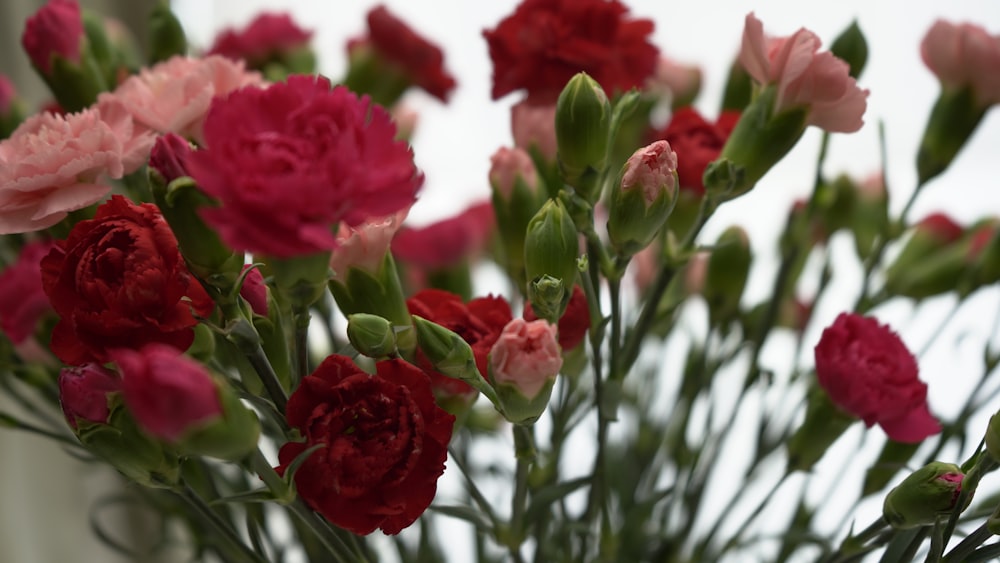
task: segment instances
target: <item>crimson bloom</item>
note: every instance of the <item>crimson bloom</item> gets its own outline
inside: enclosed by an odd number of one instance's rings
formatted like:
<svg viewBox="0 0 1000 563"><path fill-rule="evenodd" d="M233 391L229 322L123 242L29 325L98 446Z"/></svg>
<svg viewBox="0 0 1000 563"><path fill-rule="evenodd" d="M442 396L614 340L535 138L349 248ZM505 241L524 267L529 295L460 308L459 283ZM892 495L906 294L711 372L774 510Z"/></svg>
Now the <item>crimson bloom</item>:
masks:
<svg viewBox="0 0 1000 563"><path fill-rule="evenodd" d="M116 373L98 364L86 364L81 366L62 368L58 378L58 383L60 403L66 420L72 428L77 429L79 420L95 423L106 424L109 416L108 395L121 391L122 382Z"/></svg>
<svg viewBox="0 0 1000 563"><path fill-rule="evenodd" d="M137 349L148 343L163 343L184 351L194 342L193 328L198 322L191 310L206 316L214 305L201 286L188 271L178 249L176 239L157 208L151 204L135 204L117 194L97 209L94 219L81 221L74 226L66 240L59 242L41 261L42 285L60 319L52 332L51 351L66 364L78 365L88 362L108 362L108 350L119 348Z"/></svg>
<svg viewBox="0 0 1000 563"><path fill-rule="evenodd" d="M919 380L916 360L896 333L873 318L843 312L823 333L815 349L816 372L819 385L827 392L832 402L841 409L864 420L868 427L878 423L892 440L907 443L916 443L940 431L940 423L930 414L927 403L927 385Z"/></svg>
<svg viewBox="0 0 1000 563"><path fill-rule="evenodd" d="M204 125L206 148L188 156L187 169L206 193L220 200L221 207L204 211L204 218L231 248L284 258L319 252L337 247L333 225L342 220L354 226L371 217L386 216L412 205L423 180L414 163L412 151L406 142L395 140L396 130L387 111L341 86L331 90L330 82L324 77L292 76L284 83L275 84L266 89L246 88L214 100Z"/></svg>
<svg viewBox="0 0 1000 563"><path fill-rule="evenodd" d="M653 134L652 138L666 140L677 154L677 172L680 189L688 190L699 196L704 194L703 174L707 165L717 159L740 114L733 112L724 112L714 124L707 121L698 111L691 107L684 107L675 112L667 126Z"/></svg>
<svg viewBox="0 0 1000 563"><path fill-rule="evenodd" d="M50 241L34 241L23 247L16 262L0 273L0 329L15 345L23 342L33 334L41 317L52 308L42 286L40 265L42 258L53 248L54 243Z"/></svg>
<svg viewBox="0 0 1000 563"><path fill-rule="evenodd" d="M76 0L51 0L27 20L22 37L22 44L33 64L44 74L48 75L51 70L52 57L59 56L71 62L79 63L84 32L80 8Z"/></svg>
<svg viewBox="0 0 1000 563"><path fill-rule="evenodd" d="M626 91L634 87L641 88L654 71L658 60L658 49L648 40L655 26L651 19L629 19L627 7L616 0L524 0L511 15L500 22L495 29L483 31L494 67L492 97L497 99L513 91L524 89L533 103L553 103L568 81L578 72L585 72L601 84L609 95L617 91Z"/></svg>
<svg viewBox="0 0 1000 563"><path fill-rule="evenodd" d="M487 374L489 353L505 326L513 319L510 306L503 297L491 296L473 299L466 304L458 295L446 291L434 289L424 289L406 301L409 313L431 321L458 334L469 344L472 349L479 372L483 375ZM432 363L418 350L417 363L429 375L436 393L443 397L468 397L475 394L475 390L464 382L450 378L435 371Z"/></svg>
<svg viewBox="0 0 1000 563"><path fill-rule="evenodd" d="M401 261L426 270L436 270L454 266L471 257L483 249L493 232L495 225L495 218L491 203L487 201L472 206L455 216L421 228L404 227L397 232L391 246L394 256Z"/></svg>
<svg viewBox="0 0 1000 563"><path fill-rule="evenodd" d="M313 33L298 26L287 13L275 13L267 12L259 15L243 29L226 29L219 34L207 54L212 55L219 55L236 60L245 59L250 65L255 67L266 62L274 56L307 46Z"/></svg>
<svg viewBox="0 0 1000 563"><path fill-rule="evenodd" d="M324 446L310 454L294 476L297 490L306 503L336 525L360 535L368 534L379 528L387 534L396 534L413 523L427 508L435 496L437 480L442 474L455 418L436 405L427 377L417 368L401 360L382 361L376 364L377 375L366 374L346 356L331 355L305 379L288 400L286 414L289 424L301 432L306 441L286 443L280 450L278 472L283 474L294 459L312 446Z"/></svg>
<svg viewBox="0 0 1000 563"><path fill-rule="evenodd" d="M367 14L368 36L350 41L348 45L349 52L364 47L373 49L385 63L389 64L415 84L442 101L446 101L450 93L456 85L455 80L444 67L444 56L440 48L417 33L404 22L391 13L385 6L379 5Z"/></svg>

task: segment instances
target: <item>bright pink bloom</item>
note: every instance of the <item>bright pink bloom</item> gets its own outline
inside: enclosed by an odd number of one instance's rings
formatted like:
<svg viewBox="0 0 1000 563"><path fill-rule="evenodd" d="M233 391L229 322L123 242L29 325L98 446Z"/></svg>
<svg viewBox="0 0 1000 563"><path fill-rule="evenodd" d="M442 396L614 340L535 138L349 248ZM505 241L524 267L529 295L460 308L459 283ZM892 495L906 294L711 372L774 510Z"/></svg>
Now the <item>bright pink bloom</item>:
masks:
<svg viewBox="0 0 1000 563"><path fill-rule="evenodd" d="M367 14L368 36L350 41L348 45L349 52L359 48L371 48L387 63L406 76L415 84L442 101L446 101L456 82L444 67L444 55L439 47L417 33L404 22L391 13L385 6L379 5Z"/></svg>
<svg viewBox="0 0 1000 563"><path fill-rule="evenodd" d="M79 420L95 423L106 424L109 416L108 395L121 390L122 382L116 373L98 364L86 364L81 366L64 368L60 371L58 382L60 402L66 421L76 430Z"/></svg>
<svg viewBox="0 0 1000 563"><path fill-rule="evenodd" d="M139 128L152 130L158 133L173 132L203 145L203 125L213 97L227 94L245 86L264 85L259 73L246 71L242 61L236 62L221 56L212 56L201 59L176 56L149 68L143 69L120 84L114 92L101 94L99 100L118 99L132 116Z"/></svg>
<svg viewBox="0 0 1000 563"><path fill-rule="evenodd" d="M815 34L803 28L790 37L770 38L765 36L762 23L751 13L747 15L739 58L744 67L754 80L763 85L775 85L778 90L775 112L802 107L809 107L808 123L830 132L854 132L862 127L868 91L859 88L854 78L849 76L849 65L829 52L818 52L821 42Z"/></svg>
<svg viewBox="0 0 1000 563"><path fill-rule="evenodd" d="M356 268L371 274L378 272L386 254L389 250L391 241L402 224L409 210L405 209L390 216L371 220L353 227L342 223L337 237L338 243L331 256L331 268L334 273L332 278L344 281L349 268Z"/></svg>
<svg viewBox="0 0 1000 563"><path fill-rule="evenodd" d="M649 39L655 24L649 19L630 19L627 6L616 0L523 0L514 13L500 22L495 29L483 31L494 66L492 96L497 99L513 91L524 89L533 103L554 103L567 82L578 72L585 72L595 79L609 95L642 86L654 70L659 52Z"/></svg>
<svg viewBox="0 0 1000 563"><path fill-rule="evenodd" d="M386 110L342 87L332 88L326 77L292 76L284 83L275 84L266 89L246 88L214 101L204 127L206 146L188 157L188 170L205 192L220 200L221 207L204 211L205 220L217 230L224 242L235 249L284 258L334 249L337 244L333 228L340 220L355 226L372 217L384 217L411 206L424 179L414 164L412 151L406 142L395 140L396 130Z"/></svg>
<svg viewBox="0 0 1000 563"><path fill-rule="evenodd" d="M548 161L554 161L557 154L557 142L555 130L555 117L556 107L554 103L538 105L523 101L514 105L511 110L511 126L515 146L526 151L530 152L533 147Z"/></svg>
<svg viewBox="0 0 1000 563"><path fill-rule="evenodd" d="M313 32L302 29L296 24L289 14L268 12L260 14L244 28L240 29L229 28L222 31L206 54L223 56L233 60L245 60L254 66L267 62L271 57L308 46Z"/></svg>
<svg viewBox="0 0 1000 563"><path fill-rule="evenodd" d="M100 182L102 175L118 179L125 173L122 132L117 132L105 122L97 109L87 109L80 113L58 116L48 113L37 114L20 125L7 140L0 141L0 234L20 233L40 230L56 224L72 211L86 207L103 199L112 188Z"/></svg>
<svg viewBox="0 0 1000 563"><path fill-rule="evenodd" d="M621 186L622 190L641 189L646 205L651 205L655 200L665 193L668 199L672 198L675 190L677 162L677 156L671 149L670 144L666 141L660 140L637 150L626 162L622 178Z"/></svg>
<svg viewBox="0 0 1000 563"><path fill-rule="evenodd" d="M76 0L51 0L27 20L22 37L22 45L34 65L46 75L50 74L52 57L59 56L73 63L79 63L84 32L79 5Z"/></svg>
<svg viewBox="0 0 1000 563"><path fill-rule="evenodd" d="M941 431L940 423L930 414L927 403L927 385L918 379L918 367L914 357L896 333L873 318L842 312L833 324L825 329L815 349L816 372L819 385L825 389L833 403L845 411L864 420L868 427L878 423L892 440L907 443L916 443Z"/></svg>
<svg viewBox="0 0 1000 563"><path fill-rule="evenodd" d="M495 227L495 216L490 202L483 202L470 207L458 215L421 228L403 227L392 241L392 252L399 260L426 270L437 270L451 267L471 258L483 250Z"/></svg>
<svg viewBox="0 0 1000 563"><path fill-rule="evenodd" d="M32 336L41 317L52 308L42 286L42 277L40 267L41 259L56 245L51 241L35 241L28 244L21 249L17 262L0 272L0 328L14 344L19 344Z"/></svg>
<svg viewBox="0 0 1000 563"><path fill-rule="evenodd" d="M928 31L921 44L921 55L926 65L939 79L946 88L958 88L971 86L977 101L984 106L1000 103L1000 37L992 36L982 27L974 24L966 23L956 25L942 20L937 20Z"/></svg>
<svg viewBox="0 0 1000 563"><path fill-rule="evenodd" d="M240 296L250 304L252 310L256 315L267 316L269 308L268 300L267 287L258 268L252 268L247 274L240 289ZM244 273L251 267L247 265L243 269Z"/></svg>
<svg viewBox="0 0 1000 563"><path fill-rule="evenodd" d="M519 148L510 149L502 147L491 156L491 168L489 174L490 184L508 201L513 193L516 181L520 178L530 190L537 190L538 184L538 176L533 162L527 152Z"/></svg>
<svg viewBox="0 0 1000 563"><path fill-rule="evenodd" d="M0 74L0 116L6 115L9 111L17 95L14 85L11 82L6 76Z"/></svg>
<svg viewBox="0 0 1000 563"><path fill-rule="evenodd" d="M513 319L505 327L491 350L489 357L490 375L495 385L506 384L514 386L528 399L534 398L551 378L555 378L562 366L562 357L556 334L557 328L544 320L528 322L522 319Z"/></svg>
<svg viewBox="0 0 1000 563"><path fill-rule="evenodd" d="M204 366L194 360L184 356L173 347L160 344L148 344L140 350L118 349L110 352L111 360L118 364L122 377L122 390L125 404L141 428L151 435L169 442L177 442L188 432L222 415L222 407L217 386Z"/></svg>

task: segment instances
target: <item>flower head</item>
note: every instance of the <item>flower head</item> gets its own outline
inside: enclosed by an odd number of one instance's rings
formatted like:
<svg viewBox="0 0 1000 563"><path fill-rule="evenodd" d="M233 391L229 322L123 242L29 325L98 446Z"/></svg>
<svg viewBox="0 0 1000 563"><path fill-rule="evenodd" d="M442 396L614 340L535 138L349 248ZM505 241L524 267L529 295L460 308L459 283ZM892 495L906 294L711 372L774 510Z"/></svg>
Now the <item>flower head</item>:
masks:
<svg viewBox="0 0 1000 563"><path fill-rule="evenodd" d="M549 161L555 161L557 153L557 144L555 126L556 105L552 103L546 104L533 104L526 101L522 101L511 107L511 127L515 146L526 151L537 151L540 156Z"/></svg>
<svg viewBox="0 0 1000 563"><path fill-rule="evenodd" d="M529 100L538 103L553 103L572 76L579 72L586 72L601 84L609 95L642 86L655 69L659 50L648 41L655 25L649 19L630 19L627 6L615 0L523 0L513 14L498 23L495 29L483 31L494 67L492 96L496 99L516 90L527 90Z"/></svg>
<svg viewBox="0 0 1000 563"><path fill-rule="evenodd" d="M919 380L916 360L899 337L887 326L880 324L875 319L854 314L842 313L833 324L825 329L815 349L816 371L819 384L825 389L833 403L843 410L863 419L868 427L878 423L890 438L898 442L916 443L940 431L940 423L930 414L927 404L927 385Z"/></svg>
<svg viewBox="0 0 1000 563"><path fill-rule="evenodd" d="M938 78L945 87L954 89L970 86L978 103L984 106L1000 103L1000 37L992 36L982 27L971 23L954 24L943 20L937 20L926 34L921 44L921 55L926 65Z"/></svg>
<svg viewBox="0 0 1000 563"><path fill-rule="evenodd" d="M225 29L217 36L207 55L219 55L235 60L245 60L251 65L255 67L266 62L272 57L307 46L313 33L297 25L289 14L265 12L260 14L243 29Z"/></svg>
<svg viewBox="0 0 1000 563"><path fill-rule="evenodd" d="M283 258L334 249L337 243L333 228L339 220L355 226L372 217L383 217L411 206L424 179L414 165L412 152L406 142L395 140L396 129L386 111L342 87L331 88L327 78L294 75L284 83L275 84L266 89L246 88L214 101L204 125L206 147L188 157L188 170L205 192L219 200L221 207L204 211L204 219L219 232L222 239L232 248Z"/></svg>
<svg viewBox="0 0 1000 563"><path fill-rule="evenodd" d="M84 32L79 3L75 0L50 0L46 4L27 20L22 37L22 45L34 65L44 74L49 75L53 57L57 56L77 64L80 59L84 37Z"/></svg>
<svg viewBox="0 0 1000 563"><path fill-rule="evenodd" d="M716 123L711 123L705 120L698 111L690 107L685 107L676 111L665 128L653 134L653 138L666 140L677 154L677 173L680 189L690 191L699 196L704 194L703 175L708 164L717 159L728 137L729 131L724 128L728 123L730 131L736 114L732 113L722 115Z"/></svg>
<svg viewBox="0 0 1000 563"><path fill-rule="evenodd" d="M60 402L66 421L76 430L79 420L95 423L107 424L109 415L108 395L120 391L122 386L121 380L116 373L98 364L86 364L81 366L64 368L59 372L58 382Z"/></svg>
<svg viewBox="0 0 1000 563"><path fill-rule="evenodd" d="M392 242L392 251L399 260L425 270L436 270L454 266L482 251L493 232L495 225L491 202L484 202L472 206L457 215L423 227L402 227Z"/></svg>
<svg viewBox="0 0 1000 563"><path fill-rule="evenodd" d="M855 132L862 126L868 91L860 89L849 73L849 65L829 52L818 52L821 42L815 34L803 28L791 36L771 38L765 36L762 23L751 13L746 16L746 21L739 58L747 72L760 84L776 86L777 90L774 112L779 113L787 108L809 107L808 123L831 132Z"/></svg>
<svg viewBox="0 0 1000 563"><path fill-rule="evenodd" d="M528 399L534 398L542 389L548 380L553 379L562 367L561 351L557 339L557 328L543 320L527 321L520 319L513 319L504 328L491 350L489 357L490 375L495 385L509 384L515 387Z"/></svg>
<svg viewBox="0 0 1000 563"><path fill-rule="evenodd" d="M43 290L40 266L41 260L53 247L54 243L46 240L32 242L24 246L18 256L17 262L0 272L0 329L15 345L24 342L34 333L40 319L44 314L53 308Z"/></svg>
<svg viewBox="0 0 1000 563"><path fill-rule="evenodd" d="M532 190L538 190L538 175L530 156L523 150L519 148L509 149L501 146L491 157L491 165L489 176L491 186L506 200L510 200L515 188L515 184L519 181L523 182L526 187Z"/></svg>
<svg viewBox="0 0 1000 563"><path fill-rule="evenodd" d="M373 219L352 227L342 223L337 238L338 244L331 256L331 267L334 279L345 280L348 269L354 267L374 275L377 272L389 249L390 243L403 222L409 210L405 209L395 214L385 217Z"/></svg>
<svg viewBox="0 0 1000 563"><path fill-rule="evenodd" d="M323 447L307 457L295 475L296 489L306 503L336 525L362 536L380 528L386 534L396 534L413 523L427 508L435 496L437 480L443 474L454 418L435 404L428 379L421 370L401 360L382 361L376 364L377 376L365 373L344 356L331 355L305 379L289 399L286 411L289 424L301 432L306 441L286 443L279 452L279 473L283 473L297 456L313 446Z"/></svg>

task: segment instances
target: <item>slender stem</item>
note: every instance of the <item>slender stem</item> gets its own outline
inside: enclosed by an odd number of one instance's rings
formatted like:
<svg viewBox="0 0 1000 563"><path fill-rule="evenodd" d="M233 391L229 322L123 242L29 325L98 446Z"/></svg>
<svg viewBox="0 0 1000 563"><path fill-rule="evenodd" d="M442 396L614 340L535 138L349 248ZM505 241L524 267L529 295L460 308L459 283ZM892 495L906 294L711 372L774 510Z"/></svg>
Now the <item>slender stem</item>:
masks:
<svg viewBox="0 0 1000 563"><path fill-rule="evenodd" d="M295 330L294 338L295 342L297 377L296 382L300 381L310 372L308 346L308 330L310 322L310 314L307 307L292 311Z"/></svg>
<svg viewBox="0 0 1000 563"><path fill-rule="evenodd" d="M986 523L984 523L972 533L967 536L946 555L943 560L945 563L949 563L965 561L975 550L993 535L988 529Z"/></svg>
<svg viewBox="0 0 1000 563"><path fill-rule="evenodd" d="M470 495L476 503L478 508L484 513L493 527L494 533L501 528L501 522L489 502L475 483L472 475L469 471L463 455L456 448L452 447L448 449L453 460L466 481L467 489Z"/></svg>
<svg viewBox="0 0 1000 563"><path fill-rule="evenodd" d="M514 493L512 499L512 509L511 526L519 540L524 537L523 522L528 490L528 475L537 455L531 427L520 425L514 425L513 429L515 453L517 462Z"/></svg>
<svg viewBox="0 0 1000 563"><path fill-rule="evenodd" d="M266 391L280 413L284 414L287 403L287 395L267 357L261 345L258 343L254 349L246 354L247 358L254 369L257 373L264 386Z"/></svg>
<svg viewBox="0 0 1000 563"><path fill-rule="evenodd" d="M244 560L257 563L267 563L267 559L263 555L256 552L246 545L229 523L225 521L204 502L191 487L184 483L174 492L189 505L218 533L239 552Z"/></svg>

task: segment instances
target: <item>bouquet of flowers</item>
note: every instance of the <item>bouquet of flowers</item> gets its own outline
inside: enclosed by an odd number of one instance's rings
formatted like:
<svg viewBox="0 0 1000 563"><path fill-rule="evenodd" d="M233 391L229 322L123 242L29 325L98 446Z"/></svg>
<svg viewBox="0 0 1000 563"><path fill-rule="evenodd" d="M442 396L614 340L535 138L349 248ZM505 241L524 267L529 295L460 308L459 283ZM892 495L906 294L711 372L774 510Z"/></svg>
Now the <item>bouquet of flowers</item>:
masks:
<svg viewBox="0 0 1000 563"><path fill-rule="evenodd" d="M941 83L916 155L917 185L899 215L891 213L885 173L865 181L823 173L828 143L862 128L869 93L858 84L869 52L862 30L853 24L824 48L814 32L772 37L750 12L717 117L705 117L690 106L699 92L700 70L662 56L651 40L653 25L617 0L525 0L483 35L493 61L492 96L522 95L511 114L514 147L497 147L487 179L493 197L451 218L417 229L405 220L425 181L408 140L415 122L399 100L412 88L445 102L456 85L440 48L382 6L368 12L367 31L347 43L347 73L337 81L317 74L310 33L285 14L265 13L195 54L166 2L152 12L144 64L132 39L73 0L51 0L25 23L22 44L55 100L30 117L10 82L0 76L0 387L19 412L0 412L0 425L58 441L70 455L115 469L130 497L169 524L150 549L182 545L199 561L651 561L786 560L983 561L1000 555L1000 494L988 488L1000 456L996 371L1000 360L990 335L977 342L981 365L974 391L951 417L932 411L916 354L880 316L887 308L953 300L955 312L1000 281L1000 220L991 217L963 226L941 212L914 221L910 207L931 181L947 182L949 167L1000 95L1000 40L976 25L938 21L927 32L919 54ZM755 301L745 291L754 260L749 234L737 225L706 241L702 229L720 207L737 207L811 127L824 131L811 194L785 213L767 298ZM845 265L831 260L833 238L849 241L862 280L857 298L832 319L812 314ZM818 500L808 486L820 471L842 472L863 465L863 485L835 480ZM848 506L839 525L823 524L816 515L835 498ZM792 366L773 367L762 356L778 342ZM487 290L478 279L485 267L501 274ZM722 481L737 487L722 499L711 489ZM782 513L778 527L761 521L768 509ZM743 451L746 462L733 463L725 450ZM135 545L115 545L145 559Z"/></svg>

